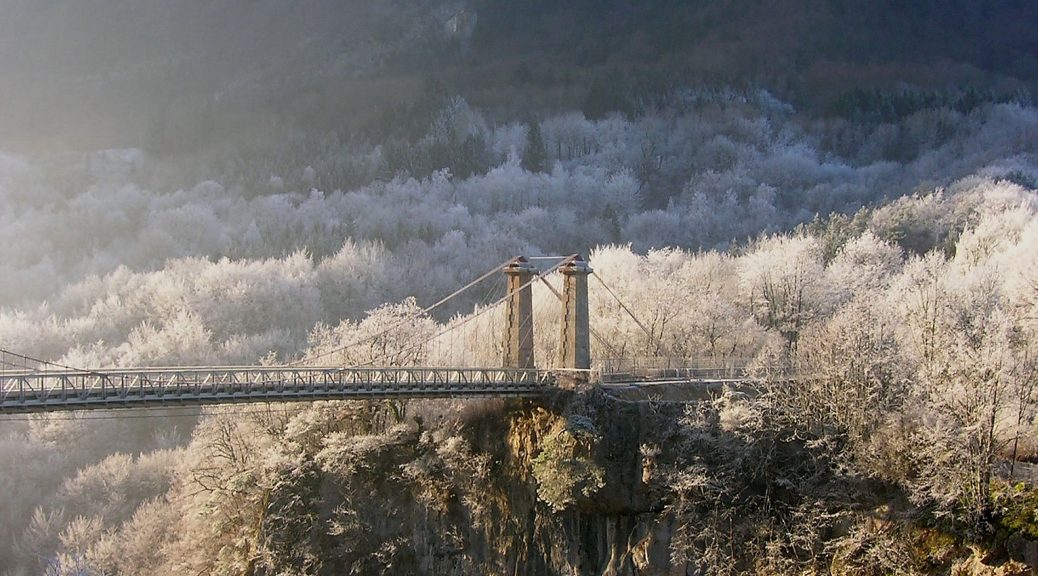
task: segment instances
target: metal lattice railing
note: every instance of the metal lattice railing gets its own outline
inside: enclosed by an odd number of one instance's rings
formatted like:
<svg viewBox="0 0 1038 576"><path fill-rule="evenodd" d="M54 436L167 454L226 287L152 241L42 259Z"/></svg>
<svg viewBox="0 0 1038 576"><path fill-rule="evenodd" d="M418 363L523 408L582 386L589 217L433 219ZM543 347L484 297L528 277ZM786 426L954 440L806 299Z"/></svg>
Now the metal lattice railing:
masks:
<svg viewBox="0 0 1038 576"><path fill-rule="evenodd" d="M555 376L549 372L532 370L444 368L341 368L286 367L191 367L187 368L152 368L85 371L77 370L5 370L0 376L0 413L18 413L76 409L163 405L363 398L394 398L485 396L517 396L543 393L555 384Z"/></svg>
<svg viewBox="0 0 1038 576"><path fill-rule="evenodd" d="M710 357L694 358L670 357L622 357L620 358L605 358L596 362L596 370L600 375L601 383L627 382L632 381L669 379L690 380L740 380L745 378L750 358L728 357L714 358Z"/></svg>

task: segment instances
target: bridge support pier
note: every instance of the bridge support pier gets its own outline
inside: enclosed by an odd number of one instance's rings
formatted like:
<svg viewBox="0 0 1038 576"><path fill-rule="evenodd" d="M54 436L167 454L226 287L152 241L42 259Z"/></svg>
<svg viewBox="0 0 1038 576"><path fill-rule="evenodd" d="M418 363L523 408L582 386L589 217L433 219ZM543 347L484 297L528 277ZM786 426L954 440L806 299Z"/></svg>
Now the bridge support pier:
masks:
<svg viewBox="0 0 1038 576"><path fill-rule="evenodd" d="M531 370L535 369L534 356L534 337L532 303L532 281L536 270L524 257L518 257L503 268L507 279L507 293L513 294L507 299L503 364L505 368L526 369Z"/></svg>
<svg viewBox="0 0 1038 576"><path fill-rule="evenodd" d="M563 310L561 326L559 358L560 368L569 372L564 377L575 386L589 382L589 371L591 366L589 312L588 307L588 276L592 271L587 262L579 257L560 267L563 278L562 302Z"/></svg>

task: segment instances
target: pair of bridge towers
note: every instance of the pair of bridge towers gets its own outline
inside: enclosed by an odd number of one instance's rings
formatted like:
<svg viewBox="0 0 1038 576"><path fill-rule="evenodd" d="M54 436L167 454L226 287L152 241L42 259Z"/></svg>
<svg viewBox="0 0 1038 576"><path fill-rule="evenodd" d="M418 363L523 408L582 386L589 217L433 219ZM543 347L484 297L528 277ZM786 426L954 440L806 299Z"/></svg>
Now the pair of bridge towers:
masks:
<svg viewBox="0 0 1038 576"><path fill-rule="evenodd" d="M563 282L561 294L556 293L563 307L560 325L558 364L557 369L567 372L576 380L586 380L591 366L590 345L590 331L588 305L588 276L593 272L587 262L577 255L565 260L557 269L561 273ZM532 285L539 275L539 271L525 258L519 256L503 267L507 280L507 295L503 364L505 368L536 370L534 356L534 328L532 298Z"/></svg>

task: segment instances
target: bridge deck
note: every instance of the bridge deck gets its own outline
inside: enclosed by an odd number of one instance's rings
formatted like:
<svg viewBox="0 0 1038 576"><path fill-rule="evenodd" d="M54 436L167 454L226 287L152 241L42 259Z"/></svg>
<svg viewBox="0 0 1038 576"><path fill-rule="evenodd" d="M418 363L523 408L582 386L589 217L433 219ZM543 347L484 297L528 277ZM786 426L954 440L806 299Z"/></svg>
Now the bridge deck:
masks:
<svg viewBox="0 0 1038 576"><path fill-rule="evenodd" d="M0 414L43 412L47 411L247 402L275 402L332 399L413 398L493 396L521 396L541 394L555 386L555 375L545 371L504 369L279 367L194 367L190 368L153 368L86 371L6 371L0 374Z"/></svg>

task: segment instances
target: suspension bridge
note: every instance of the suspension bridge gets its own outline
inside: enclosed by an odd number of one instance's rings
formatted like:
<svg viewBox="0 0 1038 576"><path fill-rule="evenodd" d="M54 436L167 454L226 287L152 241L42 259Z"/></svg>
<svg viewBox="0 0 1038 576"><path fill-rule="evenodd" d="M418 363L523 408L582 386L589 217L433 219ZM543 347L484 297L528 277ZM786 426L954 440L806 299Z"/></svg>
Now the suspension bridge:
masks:
<svg viewBox="0 0 1038 576"><path fill-rule="evenodd" d="M494 268L453 293L415 314L423 317L492 276L504 274L506 295L429 339L409 344L414 349L500 306L504 306L504 324L500 334L502 354L500 365L492 368L376 366L370 361L362 365L321 365L322 361L403 327L416 318L405 318L368 337L310 355L285 366L196 366L87 369L63 365L0 349L0 415L93 409L144 408L258 402L276 402L345 399L507 397L543 395L554 389L600 383L623 383L646 377L649 372L592 370L590 338L595 337L606 347L610 346L590 327L588 307L588 277L595 273L579 255L555 258L556 264L541 272L529 260L520 256ZM552 368L535 367L532 286L539 281L549 288L561 304L557 361ZM688 380L740 376L734 366L697 372L668 362L665 369L657 360L654 375ZM596 275L601 283L641 328L645 328L617 295ZM559 291L546 278L557 271L563 280Z"/></svg>

